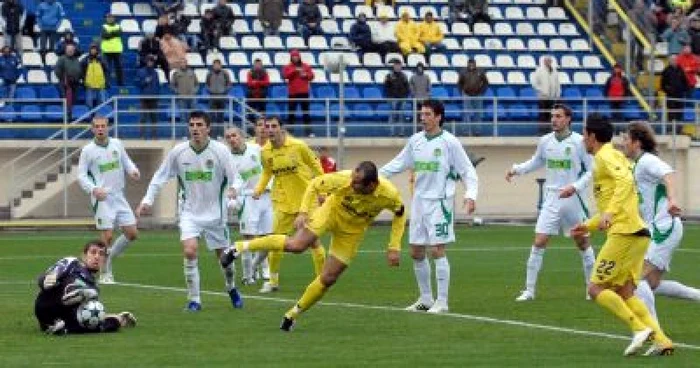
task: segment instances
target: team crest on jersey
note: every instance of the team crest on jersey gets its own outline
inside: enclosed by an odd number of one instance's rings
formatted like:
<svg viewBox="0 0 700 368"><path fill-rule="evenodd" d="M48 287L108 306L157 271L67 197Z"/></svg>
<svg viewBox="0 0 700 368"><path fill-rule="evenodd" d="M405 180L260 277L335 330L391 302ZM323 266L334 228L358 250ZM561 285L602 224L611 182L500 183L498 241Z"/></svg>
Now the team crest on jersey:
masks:
<svg viewBox="0 0 700 368"><path fill-rule="evenodd" d="M208 169L212 169L214 167L214 163L212 159L207 159L205 163L206 168Z"/></svg>
<svg viewBox="0 0 700 368"><path fill-rule="evenodd" d="M113 158L117 158L118 156L118 152L115 150L113 150L112 153Z"/></svg>
<svg viewBox="0 0 700 368"><path fill-rule="evenodd" d="M571 147L569 146L568 145L565 149L565 154L568 156L572 155L571 154Z"/></svg>
<svg viewBox="0 0 700 368"><path fill-rule="evenodd" d="M442 152L440 148L435 148L433 153L434 157L438 157L442 156Z"/></svg>

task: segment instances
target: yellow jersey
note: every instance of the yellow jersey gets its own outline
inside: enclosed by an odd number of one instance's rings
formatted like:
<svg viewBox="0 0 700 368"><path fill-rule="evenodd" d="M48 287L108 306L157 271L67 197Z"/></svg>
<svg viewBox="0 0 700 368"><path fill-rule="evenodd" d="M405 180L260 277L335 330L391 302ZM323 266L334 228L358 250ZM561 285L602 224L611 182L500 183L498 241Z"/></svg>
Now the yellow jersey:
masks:
<svg viewBox="0 0 700 368"><path fill-rule="evenodd" d="M600 219L600 213L612 213L612 225L607 232L613 234L632 234L647 228L639 213L637 192L629 162L622 152L614 148L611 143L605 143L595 155L593 168L594 194L598 210L597 214L586 222L588 229L593 230L597 229Z"/></svg>
<svg viewBox="0 0 700 368"><path fill-rule="evenodd" d="M275 148L270 141L266 143L261 152L263 171L262 175L255 189L255 194L259 195L263 192L274 175L271 193L271 197L275 211L291 214L299 212L303 195L311 179L323 174L320 163L315 154L303 141L288 135L281 147Z"/></svg>
<svg viewBox="0 0 700 368"><path fill-rule="evenodd" d="M378 185L373 194L360 194L355 192L351 184L352 171L346 170L338 172L325 174L312 180L304 195L300 211L306 213L316 206L319 196L326 196L324 205L329 205L333 210L333 215L337 217L337 223L344 225L344 231L351 233L358 233L365 230L382 210L388 210L394 213L389 248L399 250L405 226L406 218L404 207L398 189L389 181L381 177Z"/></svg>

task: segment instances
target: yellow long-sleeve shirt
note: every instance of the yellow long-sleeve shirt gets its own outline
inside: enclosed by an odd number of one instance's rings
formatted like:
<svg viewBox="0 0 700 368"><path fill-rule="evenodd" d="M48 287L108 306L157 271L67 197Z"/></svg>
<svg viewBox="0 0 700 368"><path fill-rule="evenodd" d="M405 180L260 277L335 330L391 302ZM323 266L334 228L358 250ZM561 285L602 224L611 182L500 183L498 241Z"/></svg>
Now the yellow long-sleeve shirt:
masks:
<svg viewBox="0 0 700 368"><path fill-rule="evenodd" d="M263 173L254 191L258 196L264 191L272 177L274 176L271 193L271 197L275 211L292 214L299 212L303 195L311 179L323 174L320 163L313 151L302 141L291 136L287 136L283 145L278 148L273 147L272 143L268 141L263 148L261 153L262 157Z"/></svg>
<svg viewBox="0 0 700 368"><path fill-rule="evenodd" d="M411 20L406 22L402 21L397 22L395 28L395 34L397 38L398 42L411 41L418 41L420 36L419 31L418 25Z"/></svg>
<svg viewBox="0 0 700 368"><path fill-rule="evenodd" d="M612 213L612 223L607 233L616 234L633 234L647 227L639 214L637 192L629 162L622 152L614 148L612 144L608 143L603 145L594 157L593 173L594 187L594 194L599 212L585 223L589 230L596 230L600 221L600 213Z"/></svg>
<svg viewBox="0 0 700 368"><path fill-rule="evenodd" d="M339 172L325 174L312 180L305 193L300 211L308 213L316 204L319 196L326 196L325 200L333 209L334 216L338 216L338 223L343 224L344 230L350 233L356 233L363 232L373 221L380 212L385 209L394 213L389 244L389 249L400 250L402 237L405 229L406 216L403 203L396 187L388 180L381 178L376 190L371 194L360 194L355 192L351 185L352 177L352 171L347 170Z"/></svg>
<svg viewBox="0 0 700 368"><path fill-rule="evenodd" d="M444 36L440 27L438 23L433 21L429 23L425 22L420 23L418 27L420 37L419 38L421 42L437 43L442 42Z"/></svg>

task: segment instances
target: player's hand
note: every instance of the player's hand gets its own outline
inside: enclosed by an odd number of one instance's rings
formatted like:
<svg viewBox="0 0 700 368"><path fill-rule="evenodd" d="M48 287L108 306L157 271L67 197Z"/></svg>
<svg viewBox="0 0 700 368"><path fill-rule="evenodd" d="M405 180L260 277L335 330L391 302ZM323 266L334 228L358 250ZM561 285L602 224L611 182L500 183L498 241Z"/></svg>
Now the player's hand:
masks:
<svg viewBox="0 0 700 368"><path fill-rule="evenodd" d="M392 267L398 267L400 263L400 253L398 250L394 249L391 249L387 250L387 261L389 266Z"/></svg>
<svg viewBox="0 0 700 368"><path fill-rule="evenodd" d="M250 196L255 200L259 200L262 194L263 193L260 193L256 191L257 192L255 192Z"/></svg>
<svg viewBox="0 0 700 368"><path fill-rule="evenodd" d="M98 295L97 290L80 284L73 283L66 286L62 299L62 303L67 306L72 305L78 304L83 302L89 300L97 299Z"/></svg>
<svg viewBox="0 0 700 368"><path fill-rule="evenodd" d="M296 218L294 222L294 226L297 230L301 229L305 227L308 221L308 215L305 213L299 213Z"/></svg>
<svg viewBox="0 0 700 368"><path fill-rule="evenodd" d="M140 174L139 170L135 169L129 173L129 176L135 181L139 181L140 179Z"/></svg>
<svg viewBox="0 0 700 368"><path fill-rule="evenodd" d="M57 275L52 272L46 275L45 276L43 282L43 287L44 289L48 289L52 288L56 285L57 281Z"/></svg>
<svg viewBox="0 0 700 368"><path fill-rule="evenodd" d="M227 192L227 197L231 200L235 200L237 195L235 188L229 188Z"/></svg>
<svg viewBox="0 0 700 368"><path fill-rule="evenodd" d="M570 236L573 237L577 237L585 235L588 233L588 229L586 225L584 223L580 223L570 230Z"/></svg>
<svg viewBox="0 0 700 368"><path fill-rule="evenodd" d="M505 179L508 183L512 182L512 178L516 175L515 171L513 169L510 169L506 172Z"/></svg>
<svg viewBox="0 0 700 368"><path fill-rule="evenodd" d="M98 201L103 201L107 196L107 192L104 188L98 187L97 187L93 189L92 193Z"/></svg>
<svg viewBox="0 0 700 368"><path fill-rule="evenodd" d="M574 186L573 185L569 185L559 190L559 198L568 198L572 196L576 193L576 190Z"/></svg>
<svg viewBox="0 0 700 368"><path fill-rule="evenodd" d="M469 198L465 198L464 201L464 207L467 211L468 214L473 214L475 210L476 204L474 200Z"/></svg>
<svg viewBox="0 0 700 368"><path fill-rule="evenodd" d="M136 210L136 216L139 217L143 216L144 215L149 214L151 210L151 206L145 203L140 203Z"/></svg>
<svg viewBox="0 0 700 368"><path fill-rule="evenodd" d="M668 213L672 216L680 216L682 211L682 210L679 205L674 201L676 200L672 198L668 198L668 205L667 210L668 208Z"/></svg>
<svg viewBox="0 0 700 368"><path fill-rule="evenodd" d="M612 224L612 214L607 212L603 212L600 217L600 221L598 225L598 229L602 231L607 231L605 230L609 229Z"/></svg>

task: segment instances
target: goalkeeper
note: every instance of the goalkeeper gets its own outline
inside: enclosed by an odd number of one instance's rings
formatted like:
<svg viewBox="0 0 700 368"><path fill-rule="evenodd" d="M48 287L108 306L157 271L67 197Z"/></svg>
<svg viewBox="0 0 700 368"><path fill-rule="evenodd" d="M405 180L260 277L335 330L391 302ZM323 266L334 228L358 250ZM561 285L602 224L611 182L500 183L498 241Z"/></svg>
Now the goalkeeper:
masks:
<svg viewBox="0 0 700 368"><path fill-rule="evenodd" d="M135 317L129 312L124 312L117 314L107 314L97 329L91 329L81 326L77 319L77 311L82 302L98 299L98 291L95 278L105 260L106 252L106 246L103 242L95 240L87 243L84 247L81 259L73 257L66 257L59 260L45 272L39 276L38 283L40 290L35 302L35 314L41 330L48 334L60 335L70 333L107 332L116 332L122 327L133 327L136 323Z"/></svg>

